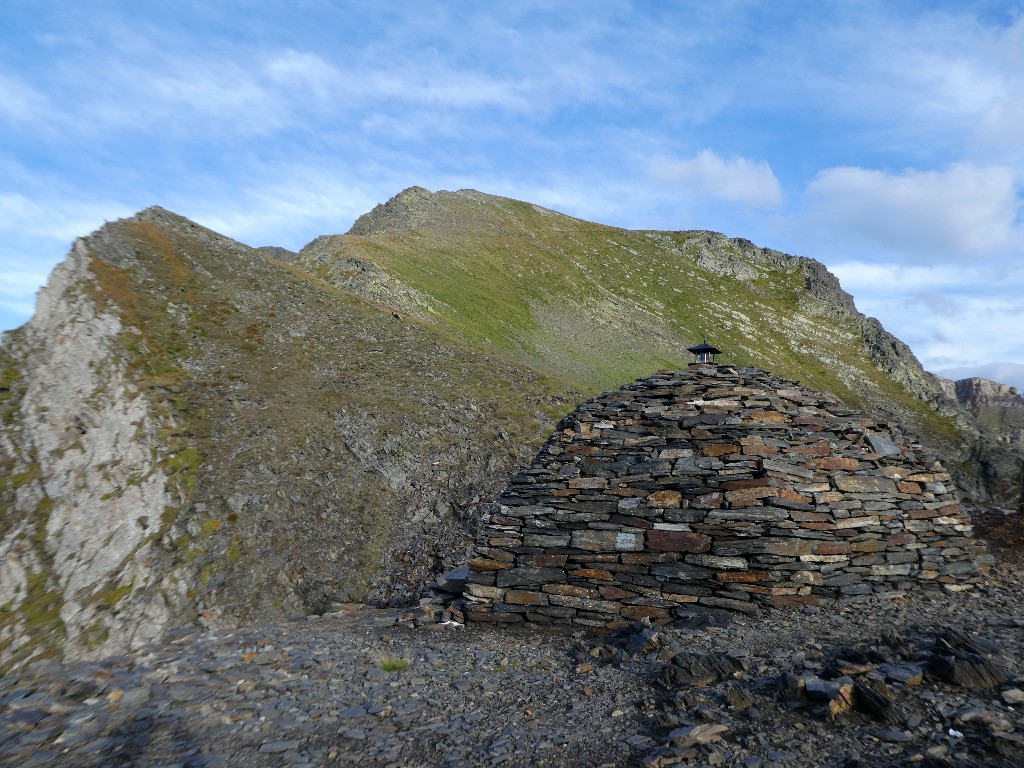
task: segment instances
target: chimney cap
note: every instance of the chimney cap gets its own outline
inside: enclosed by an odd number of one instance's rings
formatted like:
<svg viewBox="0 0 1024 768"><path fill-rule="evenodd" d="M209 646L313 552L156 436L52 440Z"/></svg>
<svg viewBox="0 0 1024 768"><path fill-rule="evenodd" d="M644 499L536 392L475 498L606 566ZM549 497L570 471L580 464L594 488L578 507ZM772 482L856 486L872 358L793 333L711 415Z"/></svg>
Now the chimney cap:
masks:
<svg viewBox="0 0 1024 768"><path fill-rule="evenodd" d="M686 349L695 356L695 362L700 363L714 363L714 355L721 354L721 350L708 343L706 337L701 344L699 344Z"/></svg>

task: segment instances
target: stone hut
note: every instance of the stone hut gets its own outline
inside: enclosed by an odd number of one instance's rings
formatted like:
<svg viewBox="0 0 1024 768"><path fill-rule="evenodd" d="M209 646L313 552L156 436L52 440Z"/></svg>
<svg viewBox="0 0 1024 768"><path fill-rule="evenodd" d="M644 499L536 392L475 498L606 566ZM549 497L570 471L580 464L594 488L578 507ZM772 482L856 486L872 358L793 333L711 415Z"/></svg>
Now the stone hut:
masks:
<svg viewBox="0 0 1024 768"><path fill-rule="evenodd" d="M949 474L918 443L905 439L893 425L872 421L826 395L756 369L697 363L681 371L660 373L592 399L563 420L530 467L518 473L483 522L466 592L466 616L469 621L532 622L610 626L644 617L661 624L693 611L693 605L747 612L772 607L815 604L824 599L926 589L969 590L982 579L990 561L959 504Z"/></svg>

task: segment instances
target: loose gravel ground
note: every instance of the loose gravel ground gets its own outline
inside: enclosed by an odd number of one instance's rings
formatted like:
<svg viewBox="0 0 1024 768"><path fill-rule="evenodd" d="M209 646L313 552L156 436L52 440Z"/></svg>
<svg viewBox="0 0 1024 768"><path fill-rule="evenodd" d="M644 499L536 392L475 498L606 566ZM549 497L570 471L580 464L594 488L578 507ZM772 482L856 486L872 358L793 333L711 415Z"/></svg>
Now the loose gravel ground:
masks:
<svg viewBox="0 0 1024 768"><path fill-rule="evenodd" d="M697 614L685 625L653 632L639 625L611 636L535 628L414 628L393 624L397 612L368 608L270 626L225 631L173 630L161 645L124 657L74 664L38 663L25 672L0 679L0 764L14 766L383 766L660 766L668 765L777 766L1024 766L1024 570L1008 562L976 593L842 603L811 611L773 612L754 617ZM1003 676L986 690L944 680L929 663L943 630L957 630ZM884 714L834 697L845 681L882 691L889 703ZM709 659L726 659L724 676L690 674L708 667ZM688 671L665 687L665 670L686 661Z"/></svg>

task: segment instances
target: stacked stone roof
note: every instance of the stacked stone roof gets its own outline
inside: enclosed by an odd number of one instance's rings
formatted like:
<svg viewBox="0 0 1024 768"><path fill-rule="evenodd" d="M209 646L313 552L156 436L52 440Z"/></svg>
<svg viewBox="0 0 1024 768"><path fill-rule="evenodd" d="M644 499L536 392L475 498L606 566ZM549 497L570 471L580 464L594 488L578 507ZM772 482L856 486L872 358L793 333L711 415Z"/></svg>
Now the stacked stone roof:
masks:
<svg viewBox="0 0 1024 768"><path fill-rule="evenodd" d="M990 561L959 504L949 474L920 444L906 440L895 426L870 420L828 396L759 370L711 364L657 374L591 400L564 419L530 467L518 473L484 520L466 591L468 620L606 625L642 618L665 623L696 605L750 612L761 606L811 605L828 598L943 587L951 591L968 590L982 579Z"/></svg>

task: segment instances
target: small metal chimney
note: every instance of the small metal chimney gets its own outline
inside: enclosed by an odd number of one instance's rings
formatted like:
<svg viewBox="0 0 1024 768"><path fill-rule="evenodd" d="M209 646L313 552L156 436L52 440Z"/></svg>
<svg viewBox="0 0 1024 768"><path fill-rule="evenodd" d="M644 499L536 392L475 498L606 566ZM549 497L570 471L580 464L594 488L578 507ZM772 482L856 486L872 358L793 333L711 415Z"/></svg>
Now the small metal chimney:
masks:
<svg viewBox="0 0 1024 768"><path fill-rule="evenodd" d="M706 337L702 343L688 348L687 351L694 354L694 363L701 364L715 363L714 357L722 351L708 343Z"/></svg>

